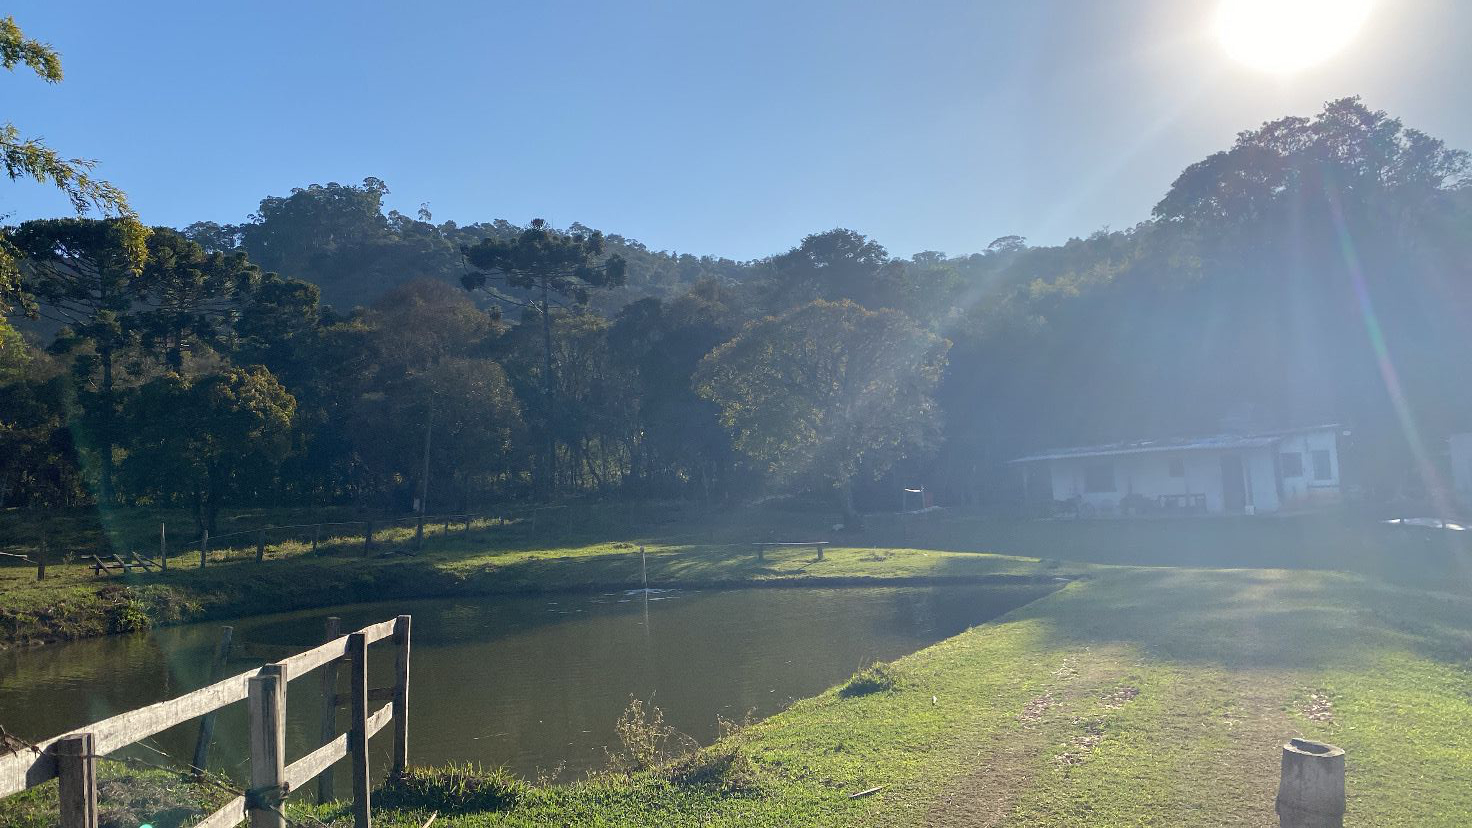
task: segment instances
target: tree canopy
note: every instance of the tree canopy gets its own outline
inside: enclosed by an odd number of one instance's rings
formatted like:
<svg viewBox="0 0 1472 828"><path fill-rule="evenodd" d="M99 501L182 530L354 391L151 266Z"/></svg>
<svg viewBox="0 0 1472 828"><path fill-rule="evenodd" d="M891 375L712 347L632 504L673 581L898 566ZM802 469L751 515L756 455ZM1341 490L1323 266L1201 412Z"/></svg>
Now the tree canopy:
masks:
<svg viewBox="0 0 1472 828"><path fill-rule="evenodd" d="M807 235L791 248L749 263L649 249L635 240L584 226L490 220L464 225L385 209L386 183L321 184L266 198L246 221L141 232L120 217L47 219L4 229L9 248L25 258L7 289L37 319L0 327L0 505L73 504L106 500L196 507L202 523L223 504L287 502L408 509L421 482L445 509L524 498L639 496L728 500L774 491L823 493L853 511L892 505L896 487L921 482L943 502L1003 508L1017 495L1005 461L1050 446L1216 432L1249 418L1266 427L1343 421L1355 430L1351 475L1370 497L1408 497L1429 485L1413 457L1436 457L1435 442L1472 426L1472 390L1459 380L1472 339L1472 171L1466 154L1349 98L1312 115L1267 122L1182 173L1142 223L1042 247L1006 234L976 253L893 256L878 240L844 227ZM422 470L425 432L431 441L429 477Z"/></svg>

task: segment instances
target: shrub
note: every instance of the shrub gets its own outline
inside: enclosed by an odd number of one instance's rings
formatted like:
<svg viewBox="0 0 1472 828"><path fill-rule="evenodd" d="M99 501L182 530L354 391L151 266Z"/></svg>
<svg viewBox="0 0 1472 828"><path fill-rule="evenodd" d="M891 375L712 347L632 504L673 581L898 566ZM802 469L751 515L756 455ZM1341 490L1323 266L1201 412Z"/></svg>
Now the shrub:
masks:
<svg viewBox="0 0 1472 828"><path fill-rule="evenodd" d="M144 603L130 597L111 605L108 614L108 623L109 631L115 633L126 633L142 631L148 629L151 625L151 619Z"/></svg>
<svg viewBox="0 0 1472 828"><path fill-rule="evenodd" d="M716 744L676 759L661 770L664 778L673 784L688 787L708 787L723 793L734 794L752 793L758 791L759 783L756 767L741 747L738 736L742 728L750 724L752 714L748 713L740 724L718 716L718 740Z"/></svg>
<svg viewBox="0 0 1472 828"><path fill-rule="evenodd" d="M622 748L620 752L608 752L608 766L611 771L628 775L651 770L674 759L692 753L697 746L694 740L666 724L661 710L652 704L648 706L641 700L631 696L629 703L614 726Z"/></svg>
<svg viewBox="0 0 1472 828"><path fill-rule="evenodd" d="M892 665L878 662L856 673L839 691L840 697L849 698L894 690L899 680L898 671Z"/></svg>
<svg viewBox="0 0 1472 828"><path fill-rule="evenodd" d="M529 787L527 783L519 779L503 768L484 769L471 764L461 766L453 765L436 768L410 768L401 776L388 780L380 792L375 794L375 802L389 808L454 812L503 810L513 806Z"/></svg>

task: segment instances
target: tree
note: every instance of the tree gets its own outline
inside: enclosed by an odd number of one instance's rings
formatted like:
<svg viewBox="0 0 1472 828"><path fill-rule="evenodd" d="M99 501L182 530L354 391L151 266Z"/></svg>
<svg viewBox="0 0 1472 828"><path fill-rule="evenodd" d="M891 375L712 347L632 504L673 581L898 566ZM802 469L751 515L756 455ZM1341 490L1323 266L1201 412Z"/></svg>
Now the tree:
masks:
<svg viewBox="0 0 1472 828"><path fill-rule="evenodd" d="M167 501L184 500L190 504L200 527L215 531L218 511L230 501L259 498L274 485L276 469L289 451L296 400L265 368L231 368L193 382L172 372L143 385L124 411L130 433L123 474L133 492Z"/></svg>
<svg viewBox="0 0 1472 828"><path fill-rule="evenodd" d="M567 308L569 299L575 305L586 305L592 290L623 285L626 275L626 263L620 255L605 256L605 241L600 231L560 233L541 219L534 219L529 227L512 239L487 238L476 244L462 247L464 256L477 269L461 278L466 290L484 290L491 279L502 279L511 287L532 291L534 298L528 303L538 314L542 330L542 386L546 411L553 412L555 405L555 380L553 368L552 307ZM556 449L554 431L547 429L544 453L544 484L550 492L556 485Z"/></svg>
<svg viewBox="0 0 1472 828"><path fill-rule="evenodd" d="M707 284L667 303L651 298L632 303L621 311L609 332L610 350L631 378L634 423L627 431L631 476L648 494L676 494L682 485L695 485L707 499L723 481L731 463L731 443L720 423L718 406L696 395L690 381L704 356L734 334L734 325L718 285Z"/></svg>
<svg viewBox="0 0 1472 828"><path fill-rule="evenodd" d="M53 347L61 351L89 347L92 352L74 363L78 373L91 378L94 366L99 372L94 405L83 398L101 467L99 498L104 504L111 501L113 489L113 451L116 441L115 359L119 351L133 340L132 320L145 293L140 264L135 248L139 240L136 223L129 219L72 219L30 220L11 233L11 242L27 258L20 290L34 305L36 314L66 327Z"/></svg>
<svg viewBox="0 0 1472 828"><path fill-rule="evenodd" d="M866 307L874 308L891 306L888 301L905 277L905 263L890 257L887 250L878 242L851 230L840 228L805 237L799 246L764 263L771 296L767 305L779 311L818 299L833 301L850 299Z"/></svg>
<svg viewBox="0 0 1472 828"><path fill-rule="evenodd" d="M451 502L467 509L475 490L495 487L516 472L522 421L519 404L502 367L491 360L452 358L393 382L382 389L363 395L352 416L350 437L357 457L380 487L398 485L405 501L421 479L426 426L431 428L429 479L426 486L430 499L448 509Z"/></svg>
<svg viewBox="0 0 1472 828"><path fill-rule="evenodd" d="M852 497L853 483L860 472L877 477L899 460L934 447L942 419L931 395L944 367L948 342L922 330L896 310L870 311L848 301L834 303L820 300L778 316L758 320L704 358L694 380L697 393L720 406L722 423L732 431L734 444L779 480L826 484L837 494L846 524L857 520Z"/></svg>
<svg viewBox="0 0 1472 828"><path fill-rule="evenodd" d="M168 228L154 228L148 242L148 259L142 277L145 302L149 307L137 315L137 324L144 345L160 351L166 366L176 372L183 368L183 354L197 343L221 349L239 310L239 299L250 294L259 279L259 270L241 253L206 252L203 247Z"/></svg>
<svg viewBox="0 0 1472 828"><path fill-rule="evenodd" d="M25 139L11 122L2 122L0 126L0 161L10 179L30 178L40 183L53 185L67 195L79 216L95 209L103 215L112 214L122 218L130 232L128 249L136 264L141 264L146 233L138 223L121 190L108 182L92 176L96 162L83 159L66 159L37 139ZM0 66L11 71L23 64L48 83L59 83L63 76L59 55L51 46L25 37L11 16L0 19ZM25 294L18 292L19 271L17 260L20 252L0 233L0 313L8 312L13 303L30 310Z"/></svg>

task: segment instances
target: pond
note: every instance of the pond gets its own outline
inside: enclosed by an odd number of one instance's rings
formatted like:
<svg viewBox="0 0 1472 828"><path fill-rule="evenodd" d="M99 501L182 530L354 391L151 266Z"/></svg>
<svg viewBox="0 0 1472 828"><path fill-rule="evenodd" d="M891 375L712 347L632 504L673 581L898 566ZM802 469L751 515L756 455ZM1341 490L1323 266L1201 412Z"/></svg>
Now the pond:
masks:
<svg viewBox="0 0 1472 828"><path fill-rule="evenodd" d="M472 761L487 766L503 765L522 776L570 779L602 766L619 715L633 695L662 708L670 725L706 744L715 735L717 718L764 717L840 682L873 660L891 660L1005 613L1044 594L1049 587L948 587L815 589L799 588L461 598L343 606L234 621L234 638L245 656L228 665L231 674L319 644L328 615L341 616L345 632L402 613L413 614L410 760L419 765ZM0 653L0 725L28 740L52 736L113 714L182 694L208 683L208 665L223 621ZM291 682L288 698L288 762L318 745L320 684L315 673ZM244 703L221 711L211 768L241 779L247 752ZM133 752L138 757L159 764L188 764L198 721L159 735ZM392 646L370 647L370 688L392 684ZM388 728L371 744L375 771L384 769L392 738ZM347 774L339 771L335 781L342 795Z"/></svg>

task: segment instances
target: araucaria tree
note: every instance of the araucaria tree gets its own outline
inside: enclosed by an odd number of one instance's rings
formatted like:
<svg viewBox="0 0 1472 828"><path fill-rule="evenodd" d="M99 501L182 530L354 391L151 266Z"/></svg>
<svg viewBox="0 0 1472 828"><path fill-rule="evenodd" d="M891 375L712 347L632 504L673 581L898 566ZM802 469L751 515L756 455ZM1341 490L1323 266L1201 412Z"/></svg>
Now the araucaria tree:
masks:
<svg viewBox="0 0 1472 828"><path fill-rule="evenodd" d="M555 488L557 466L555 430L551 421L555 410L555 391L551 315L553 307L566 308L568 304L587 305L591 290L621 286L626 278L626 263L620 255L606 255L602 232L559 232L541 219L534 219L526 229L511 239L488 238L462 248L463 255L477 269L461 278L466 290L484 290L492 279L503 280L509 287L530 292L530 301L520 303L535 310L541 323L543 361L541 383L544 402L544 485ZM517 302L503 295L502 301Z"/></svg>
<svg viewBox="0 0 1472 828"><path fill-rule="evenodd" d="M734 444L779 480L830 486L838 496L846 524L857 520L851 490L859 474L882 475L899 460L935 447L942 419L932 394L941 376L950 342L923 330L898 311L870 311L849 301L819 301L755 322L704 358L694 380L697 393L719 405L721 422L732 431Z"/></svg>
<svg viewBox="0 0 1472 828"><path fill-rule="evenodd" d="M170 372L142 386L123 412L130 425L124 470L134 492L155 498L160 502L183 498L191 504L200 527L214 531L221 506L239 499L259 501L274 482L277 468L289 451L297 401L265 367L231 368L195 381Z"/></svg>
<svg viewBox="0 0 1472 828"><path fill-rule="evenodd" d="M142 265L145 231L136 221L123 193L113 185L91 175L95 162L82 159L67 159L37 139L24 138L12 123L0 121L0 163L9 179L28 179L53 185L66 194L78 216L96 210L104 215L116 215L126 219L132 236L131 252L137 265ZM48 83L59 83L63 76L60 57L50 45L26 37L11 16L0 18L0 68L12 71L22 64ZM9 242L4 232L0 232L0 314L18 302L29 311L24 294L18 291L20 253Z"/></svg>
<svg viewBox="0 0 1472 828"><path fill-rule="evenodd" d="M52 349L83 352L74 363L74 371L91 386L80 397L88 416L84 420L100 465L99 501L110 503L113 491L113 451L117 441L117 399L115 391L115 363L120 351L135 339L133 320L145 286L138 249L146 244L135 222L127 219L51 219L26 222L10 234L10 240L26 261L19 291L32 312L65 327Z"/></svg>

